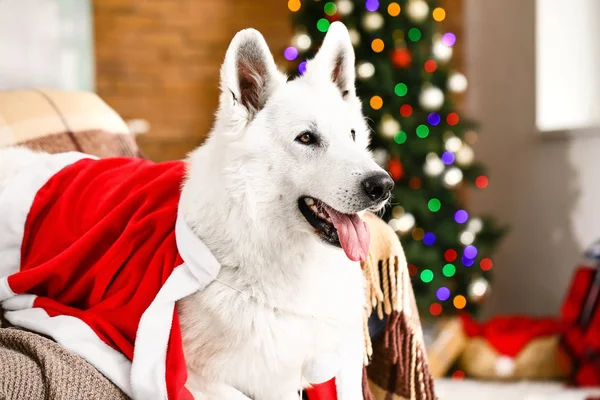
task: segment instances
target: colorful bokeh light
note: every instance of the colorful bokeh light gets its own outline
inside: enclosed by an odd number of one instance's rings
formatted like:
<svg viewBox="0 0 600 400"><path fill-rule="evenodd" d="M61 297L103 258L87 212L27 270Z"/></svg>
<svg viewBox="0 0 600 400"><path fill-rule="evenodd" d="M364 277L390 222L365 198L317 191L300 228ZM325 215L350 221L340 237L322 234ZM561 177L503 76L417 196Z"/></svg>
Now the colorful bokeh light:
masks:
<svg viewBox="0 0 600 400"><path fill-rule="evenodd" d="M493 265L493 263L491 259L489 258L482 258L480 262L480 266L481 270L486 271L488 271L492 269Z"/></svg>
<svg viewBox="0 0 600 400"><path fill-rule="evenodd" d="M413 110L412 106L408 105L409 104L405 104L400 107L400 115L403 117L408 117L411 115L412 115Z"/></svg>
<svg viewBox="0 0 600 400"><path fill-rule="evenodd" d="M408 37L411 41L415 42L421 39L422 34L420 30L418 28L414 27L408 31Z"/></svg>
<svg viewBox="0 0 600 400"><path fill-rule="evenodd" d="M417 190L421 188L422 182L420 178L418 177L412 177L409 181L409 187L414 190Z"/></svg>
<svg viewBox="0 0 600 400"><path fill-rule="evenodd" d="M448 125L453 126L457 125L459 121L459 117L457 113L453 112L448 114L446 120L448 124Z"/></svg>
<svg viewBox="0 0 600 400"><path fill-rule="evenodd" d="M383 99L379 96L372 96L370 100L370 105L374 110L378 110L382 108L383 104Z"/></svg>
<svg viewBox="0 0 600 400"><path fill-rule="evenodd" d="M462 295L456 295L453 300L453 304L456 309L461 310L465 308L467 301L466 303L466 298Z"/></svg>
<svg viewBox="0 0 600 400"><path fill-rule="evenodd" d="M317 24L317 28L319 31L324 33L328 31L330 24L329 20L326 19L326 18L322 18L318 20Z"/></svg>
<svg viewBox="0 0 600 400"><path fill-rule="evenodd" d="M443 153L441 157L442 162L446 165L450 165L454 163L455 159L454 153L447 151Z"/></svg>
<svg viewBox="0 0 600 400"><path fill-rule="evenodd" d="M478 251L476 247L472 245L469 245L464 248L463 253L464 257L468 258L469 259L474 259L477 257Z"/></svg>
<svg viewBox="0 0 600 400"><path fill-rule="evenodd" d="M337 11L337 7L335 3L331 2L329 2L324 5L324 11L327 15L331 16L335 15Z"/></svg>
<svg viewBox="0 0 600 400"><path fill-rule="evenodd" d="M432 281L434 277L434 276L433 272L429 269L426 269L422 271L420 275L421 280L425 283L428 283Z"/></svg>
<svg viewBox="0 0 600 400"><path fill-rule="evenodd" d="M427 60L424 64L424 68L426 72L431 73L435 72L436 68L437 70L437 65L436 61L432 60Z"/></svg>
<svg viewBox="0 0 600 400"><path fill-rule="evenodd" d="M291 61L295 60L298 56L298 51L295 47L291 46L289 47L287 47L284 52L284 56L286 60Z"/></svg>
<svg viewBox="0 0 600 400"><path fill-rule="evenodd" d="M463 256L461 260L462 264L466 267L470 267L474 264L475 260L473 259L468 258L464 256Z"/></svg>
<svg viewBox="0 0 600 400"><path fill-rule="evenodd" d="M439 113L435 112L431 113L430 113L427 118L430 125L435 126L439 125L441 121L441 117Z"/></svg>
<svg viewBox="0 0 600 400"><path fill-rule="evenodd" d="M385 46L383 40L378 38L377 38L373 40L371 44L372 50L377 53L379 53L383 51Z"/></svg>
<svg viewBox="0 0 600 400"><path fill-rule="evenodd" d="M442 40L441 40L443 44L449 47L453 46L456 42L456 38L455 34L451 33L452 32L447 32L442 36Z"/></svg>
<svg viewBox="0 0 600 400"><path fill-rule="evenodd" d="M440 210L441 208L441 204L440 200L436 198L433 198L429 200L428 205L428 209L432 212L436 212Z"/></svg>
<svg viewBox="0 0 600 400"><path fill-rule="evenodd" d="M301 3L300 0L289 0L288 3L288 7L290 11L295 12L299 11L301 7Z"/></svg>
<svg viewBox="0 0 600 400"><path fill-rule="evenodd" d="M483 189L487 187L489 183L489 181L487 177L482 175L480 176L478 176L475 181L476 186L480 189Z"/></svg>
<svg viewBox="0 0 600 400"><path fill-rule="evenodd" d="M399 4L395 2L393 2L389 4L387 10L390 16L395 17L399 15L401 11L401 8Z"/></svg>
<svg viewBox="0 0 600 400"><path fill-rule="evenodd" d="M415 276L418 272L418 268L414 265L413 264L409 264L408 267L409 274L411 277Z"/></svg>
<svg viewBox="0 0 600 400"><path fill-rule="evenodd" d="M447 249L444 254L444 259L449 262L455 261L457 257L457 253L455 250L451 249Z"/></svg>
<svg viewBox="0 0 600 400"><path fill-rule="evenodd" d="M401 97L405 96L408 93L408 89L406 84L402 83L399 83L395 85L394 90L395 94L400 97Z"/></svg>
<svg viewBox="0 0 600 400"><path fill-rule="evenodd" d="M427 245L428 246L432 246L436 241L436 236L435 234L431 232L427 232L423 237L423 243Z"/></svg>
<svg viewBox="0 0 600 400"><path fill-rule="evenodd" d="M419 138L426 138L429 134L429 129L426 125L422 124L418 126L416 130L416 133Z"/></svg>
<svg viewBox="0 0 600 400"><path fill-rule="evenodd" d="M464 224L468 219L469 218L468 213L464 210L457 210L454 216L455 221L460 224Z"/></svg>
<svg viewBox="0 0 600 400"><path fill-rule="evenodd" d="M365 3L365 9L366 7L367 11L374 12L378 10L379 6L379 1L377 0L366 0Z"/></svg>
<svg viewBox="0 0 600 400"><path fill-rule="evenodd" d="M451 293L449 289L447 287L441 286L443 287L438 288L436 292L436 296L438 300L442 301L446 301L447 300L451 297Z"/></svg>
<svg viewBox="0 0 600 400"><path fill-rule="evenodd" d="M425 235L425 231L421 228L414 228L412 232L412 238L415 240L419 241L423 239Z"/></svg>
<svg viewBox="0 0 600 400"><path fill-rule="evenodd" d="M407 138L407 134L403 131L401 130L396 133L394 137L394 141L398 144L403 144L406 142Z"/></svg>
<svg viewBox="0 0 600 400"><path fill-rule="evenodd" d="M299 63L298 67L298 71L302 76L305 72L306 74L307 66L307 61L302 61L304 62Z"/></svg>
<svg viewBox="0 0 600 400"><path fill-rule="evenodd" d="M442 269L442 274L446 277L450 277L454 276L456 272L456 268L454 264L450 263L447 263Z"/></svg>
<svg viewBox="0 0 600 400"><path fill-rule="evenodd" d="M434 303L430 305L429 311L432 316L437 316L441 314L443 310L442 305L438 303Z"/></svg>
<svg viewBox="0 0 600 400"><path fill-rule="evenodd" d="M433 19L437 22L442 22L446 17L446 12L442 7L438 7L434 9L432 13Z"/></svg>

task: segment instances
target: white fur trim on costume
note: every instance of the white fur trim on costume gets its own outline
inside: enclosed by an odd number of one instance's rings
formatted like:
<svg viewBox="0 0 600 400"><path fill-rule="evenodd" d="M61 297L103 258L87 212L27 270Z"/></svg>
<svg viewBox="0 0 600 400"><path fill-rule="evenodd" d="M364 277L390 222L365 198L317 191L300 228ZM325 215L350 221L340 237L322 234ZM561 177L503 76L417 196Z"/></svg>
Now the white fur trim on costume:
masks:
<svg viewBox="0 0 600 400"><path fill-rule="evenodd" d="M62 346L85 359L129 396L132 396L130 381L131 364L125 356L112 348L98 338L92 329L78 318L63 315L51 317L42 308L29 308L16 311L6 311L5 316L10 323L51 337Z"/></svg>
<svg viewBox="0 0 600 400"><path fill-rule="evenodd" d="M44 154L39 154L39 160L15 175L7 184L0 188L0 210L4 211L0 215L0 301L15 295L8 285L6 278L20 270L20 255L26 220L35 197L40 188L55 174L65 167L84 158L94 158L91 156L76 152L69 152L54 155Z"/></svg>
<svg viewBox="0 0 600 400"><path fill-rule="evenodd" d="M143 314L139 323L135 341L133 361L131 371L131 382L134 399L167 399L166 379L166 359L174 309L176 301L191 294L199 289L200 285L194 275L185 263L175 268L150 305Z"/></svg>
<svg viewBox="0 0 600 400"><path fill-rule="evenodd" d="M326 382L333 378L338 372L340 370L341 362L340 356L335 352L330 352L325 354L319 355L305 363L302 370L304 379L311 384L318 384Z"/></svg>
<svg viewBox="0 0 600 400"><path fill-rule="evenodd" d="M189 227L184 220L182 212L178 211L175 230L177 248L181 257L200 284L199 289L203 289L217 277L221 268L220 264L209 249Z"/></svg>
<svg viewBox="0 0 600 400"><path fill-rule="evenodd" d="M338 400L363 400L362 379L364 356L364 334L361 325L353 325L347 332L347 338L339 348L338 353L341 359L341 368L336 377L336 385Z"/></svg>

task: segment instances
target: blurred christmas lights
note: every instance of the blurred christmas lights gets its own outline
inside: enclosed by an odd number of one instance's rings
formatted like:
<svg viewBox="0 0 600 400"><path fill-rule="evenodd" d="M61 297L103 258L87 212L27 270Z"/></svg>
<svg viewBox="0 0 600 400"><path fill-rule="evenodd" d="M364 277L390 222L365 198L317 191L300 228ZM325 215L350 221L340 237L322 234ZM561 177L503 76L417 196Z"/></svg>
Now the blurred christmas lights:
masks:
<svg viewBox="0 0 600 400"><path fill-rule="evenodd" d="M435 72L435 71L437 68L437 63L433 60L427 60L424 64L424 68L426 72L431 73Z"/></svg>
<svg viewBox="0 0 600 400"><path fill-rule="evenodd" d="M437 238L436 238L435 234L431 232L426 232L428 233L425 233L422 240L424 241L422 242L428 246L432 246L434 244L435 244Z"/></svg>
<svg viewBox="0 0 600 400"><path fill-rule="evenodd" d="M443 153L441 157L442 161L445 165L450 165L454 162L455 158L454 154L451 152L447 151Z"/></svg>
<svg viewBox="0 0 600 400"><path fill-rule="evenodd" d="M441 204L440 200L436 198L433 198L429 200L428 205L428 209L432 212L436 212L440 210L441 208Z"/></svg>
<svg viewBox="0 0 600 400"><path fill-rule="evenodd" d="M363 18L362 21L363 26L367 31L372 32L379 29L383 26L384 22L384 18L382 17L380 13L375 12L366 14Z"/></svg>
<svg viewBox="0 0 600 400"><path fill-rule="evenodd" d="M382 116L380 124L379 130L384 136L392 138L400 129L400 125L390 114L386 114Z"/></svg>
<svg viewBox="0 0 600 400"><path fill-rule="evenodd" d="M452 249L449 249L445 251L444 255L444 259L449 262L455 261L457 257L457 253L456 251Z"/></svg>
<svg viewBox="0 0 600 400"><path fill-rule="evenodd" d="M398 3L393 2L389 4L387 10L390 16L395 17L399 15L401 11L401 7L400 6Z"/></svg>
<svg viewBox="0 0 600 400"><path fill-rule="evenodd" d="M432 305L431 303L429 310L432 316L437 316L441 314L443 310L442 306L438 303L433 303Z"/></svg>
<svg viewBox="0 0 600 400"><path fill-rule="evenodd" d="M287 47L284 52L284 58L289 61L291 61L295 60L298 56L299 55L298 51L295 47L291 46L289 47Z"/></svg>
<svg viewBox="0 0 600 400"><path fill-rule="evenodd" d="M408 88L406 84L402 83L399 83L395 85L394 90L395 94L400 97L401 97L405 96L408 92Z"/></svg>
<svg viewBox="0 0 600 400"><path fill-rule="evenodd" d="M455 93L459 93L463 92L467 89L468 83L466 78L462 73L454 72L449 76L447 86L450 91Z"/></svg>
<svg viewBox="0 0 600 400"><path fill-rule="evenodd" d="M427 17L429 13L429 7L427 3L423 0L409 0L408 5L407 3L406 10L407 14L412 21L416 23L420 23L424 21Z"/></svg>
<svg viewBox="0 0 600 400"><path fill-rule="evenodd" d="M375 71L375 69L372 63L368 62L360 62L357 68L357 73L360 79L366 79L370 78L374 75Z"/></svg>
<svg viewBox="0 0 600 400"><path fill-rule="evenodd" d="M290 11L295 12L299 11L301 7L301 3L300 0L289 0L288 3L288 7Z"/></svg>
<svg viewBox="0 0 600 400"><path fill-rule="evenodd" d="M430 131L428 127L426 125L422 124L416 128L416 134L419 138L423 139L427 137L428 136Z"/></svg>
<svg viewBox="0 0 600 400"><path fill-rule="evenodd" d="M475 237L473 233L468 231L465 231L461 233L459 238L460 242L464 245L469 245L473 243L475 238Z"/></svg>
<svg viewBox="0 0 600 400"><path fill-rule="evenodd" d="M379 53L383 51L384 49L384 44L383 40L377 38L373 40L371 44L371 47L374 52Z"/></svg>
<svg viewBox="0 0 600 400"><path fill-rule="evenodd" d="M420 94L419 99L420 104L428 111L437 111L442 105L444 101L444 95L441 89L437 87L433 86L428 86L423 89Z"/></svg>
<svg viewBox="0 0 600 400"><path fill-rule="evenodd" d="M383 99L379 96L372 96L370 100L370 106L375 110L380 110L383 105Z"/></svg>
<svg viewBox="0 0 600 400"><path fill-rule="evenodd" d="M455 275L456 271L456 267L452 263L448 263L447 265L446 263L442 269L442 274L446 277L451 277Z"/></svg>
<svg viewBox="0 0 600 400"><path fill-rule="evenodd" d="M436 292L436 296L438 300L443 301L445 301L449 299L451 295L451 294L450 290L446 287L442 286L443 287L438 288Z"/></svg>
<svg viewBox="0 0 600 400"><path fill-rule="evenodd" d="M409 117L412 113L413 110L411 105L405 104L400 107L400 115L404 117Z"/></svg>
<svg viewBox="0 0 600 400"><path fill-rule="evenodd" d="M359 32L355 29L353 28L351 28L348 30L351 42L353 46L356 46L360 44L360 36Z"/></svg>
<svg viewBox="0 0 600 400"><path fill-rule="evenodd" d="M488 271L492 269L493 265L493 263L491 259L489 258L483 258L480 262L480 266L481 270L486 271Z"/></svg>
<svg viewBox="0 0 600 400"><path fill-rule="evenodd" d="M365 9L366 7L367 11L374 12L378 10L379 6L379 1L377 0L366 0L365 3Z"/></svg>
<svg viewBox="0 0 600 400"><path fill-rule="evenodd" d="M456 186L461 183L463 178L463 174L461 170L456 167L452 167L448 169L444 175L444 184L449 187L452 188Z"/></svg>
<svg viewBox="0 0 600 400"><path fill-rule="evenodd" d="M443 44L449 47L452 47L456 42L456 37L453 33L449 32L443 35L441 40Z"/></svg>
<svg viewBox="0 0 600 400"><path fill-rule="evenodd" d="M430 113L427 118L430 125L435 126L439 125L441 121L441 117L439 113L435 112L431 113Z"/></svg>
<svg viewBox="0 0 600 400"><path fill-rule="evenodd" d="M425 283L428 283L432 281L434 277L434 276L433 272L429 269L425 269L421 272L420 276L421 280Z"/></svg>
<svg viewBox="0 0 600 400"><path fill-rule="evenodd" d="M434 9L432 13L433 19L437 22L442 22L446 17L446 12L442 7L438 7Z"/></svg>
<svg viewBox="0 0 600 400"><path fill-rule="evenodd" d="M454 216L455 221L460 224L464 224L468 219L468 213L464 210L457 210Z"/></svg>
<svg viewBox="0 0 600 400"><path fill-rule="evenodd" d="M480 176L478 176L475 181L476 186L480 189L483 189L487 187L489 183L489 181L487 177L482 175Z"/></svg>
<svg viewBox="0 0 600 400"><path fill-rule="evenodd" d="M337 3L337 9L339 13L343 16L345 16L349 14L353 11L354 5L352 1L348 0L338 0Z"/></svg>
<svg viewBox="0 0 600 400"><path fill-rule="evenodd" d="M432 176L436 176L442 173L445 167L441 159L434 153L429 153L426 157L426 162L424 167L424 171L427 175Z"/></svg>
<svg viewBox="0 0 600 400"><path fill-rule="evenodd" d="M460 310L465 308L466 304L466 298L462 295L458 295L454 297L453 304L456 309Z"/></svg>

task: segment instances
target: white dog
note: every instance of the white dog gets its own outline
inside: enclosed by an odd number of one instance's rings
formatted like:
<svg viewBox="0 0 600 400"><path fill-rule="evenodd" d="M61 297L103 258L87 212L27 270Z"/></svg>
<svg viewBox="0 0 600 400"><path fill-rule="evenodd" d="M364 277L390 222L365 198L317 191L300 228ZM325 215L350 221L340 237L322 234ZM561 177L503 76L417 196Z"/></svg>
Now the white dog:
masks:
<svg viewBox="0 0 600 400"><path fill-rule="evenodd" d="M278 70L268 47L260 33L250 29L239 32L232 41L221 69L221 95L215 125L206 143L189 155L187 177L183 185L179 209L191 231L202 240L222 266L217 281L177 303L188 373L187 387L197 399L221 400L225 399L288 400L297 399L299 389L335 376L340 400L362 399L361 378L364 355L363 310L365 297L362 272L358 261L367 256L370 235L360 216L363 211L381 209L389 199L393 181L372 159L367 149L369 132L355 90L354 54L347 30L341 23L333 23L317 56L308 62L307 73L289 82ZM21 149L0 151L0 198L3 184L44 156Z"/></svg>

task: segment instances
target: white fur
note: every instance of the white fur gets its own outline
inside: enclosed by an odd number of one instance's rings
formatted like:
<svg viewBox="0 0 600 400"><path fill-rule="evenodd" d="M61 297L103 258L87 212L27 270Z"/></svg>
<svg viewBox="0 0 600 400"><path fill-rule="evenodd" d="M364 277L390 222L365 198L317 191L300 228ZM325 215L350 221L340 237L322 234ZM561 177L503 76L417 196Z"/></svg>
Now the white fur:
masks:
<svg viewBox="0 0 600 400"><path fill-rule="evenodd" d="M363 353L362 320L365 295L362 273L358 263L350 261L341 249L322 242L298 210L298 199L305 195L320 199L341 212L354 213L380 206L369 203L362 191L361 182L367 175L382 171L371 158L367 148L369 134L354 87L354 56L347 29L340 23L334 23L315 59L309 62L307 75L288 82L277 69L264 39L257 31L249 29L238 33L229 47L221 71L221 96L214 127L206 143L190 154L188 175L183 187L181 205L186 222L205 243L222 265L219 279L204 290L180 301L178 305L189 377L187 385L197 399L208 400L238 399L281 400L298 399L298 389L309 384L302 375L315 360L333 360L326 354L337 353L344 366L336 374L342 387L340 400L362 399L361 384ZM0 151L0 185L40 155L20 149ZM240 90L240 68L259 84L253 102L244 97L251 92ZM302 145L294 139L305 130L315 130L323 139L319 148ZM331 75L336 64L340 67L334 83ZM320 370L310 372L321 380ZM356 133L356 141L351 136L352 128ZM239 293L228 284L243 291Z"/></svg>

